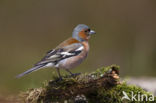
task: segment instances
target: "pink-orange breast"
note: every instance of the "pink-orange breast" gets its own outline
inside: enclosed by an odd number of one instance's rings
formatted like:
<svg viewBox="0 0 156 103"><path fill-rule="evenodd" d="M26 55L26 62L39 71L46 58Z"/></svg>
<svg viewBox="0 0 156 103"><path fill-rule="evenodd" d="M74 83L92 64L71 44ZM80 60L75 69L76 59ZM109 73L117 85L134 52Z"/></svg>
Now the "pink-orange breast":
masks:
<svg viewBox="0 0 156 103"><path fill-rule="evenodd" d="M69 69L74 68L83 62L86 57L87 57L89 49L89 45L87 41L83 41L85 42L81 42L84 47L83 51L79 54L80 55L75 56L65 59L61 60L58 64L58 67L64 69Z"/></svg>

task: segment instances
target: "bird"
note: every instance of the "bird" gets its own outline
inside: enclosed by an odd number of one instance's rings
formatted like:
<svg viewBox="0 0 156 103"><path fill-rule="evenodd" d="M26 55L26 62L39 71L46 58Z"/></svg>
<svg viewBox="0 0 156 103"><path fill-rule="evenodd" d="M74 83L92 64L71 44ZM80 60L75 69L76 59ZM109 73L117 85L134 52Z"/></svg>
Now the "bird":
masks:
<svg viewBox="0 0 156 103"><path fill-rule="evenodd" d="M96 33L95 31L90 29L90 27L84 24L79 24L73 29L72 36L73 37L71 37L59 44L56 48L51 50L47 52L45 56L31 68L24 72L16 76L16 78L19 78L25 75L38 70L41 69L50 67L55 68L56 68L59 78L62 79L62 77L60 73L60 69L63 69L70 73L70 75L75 75L69 70L76 67L77 66L82 63L87 56L89 51L89 45L88 41L91 36L91 35Z"/></svg>

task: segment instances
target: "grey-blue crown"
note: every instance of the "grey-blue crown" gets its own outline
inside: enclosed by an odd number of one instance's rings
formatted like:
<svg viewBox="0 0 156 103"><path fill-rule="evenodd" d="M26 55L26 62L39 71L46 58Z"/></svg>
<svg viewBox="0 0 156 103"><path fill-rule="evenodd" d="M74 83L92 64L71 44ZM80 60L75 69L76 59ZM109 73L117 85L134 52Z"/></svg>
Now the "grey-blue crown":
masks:
<svg viewBox="0 0 156 103"><path fill-rule="evenodd" d="M78 24L74 29L72 35L72 37L80 41L82 41L81 37L80 39L78 35L80 31L82 31L84 29L88 29L90 28L86 25L84 24Z"/></svg>
<svg viewBox="0 0 156 103"><path fill-rule="evenodd" d="M73 33L75 31L79 31L79 33L82 29L86 29L90 28L86 25L84 24L78 24L74 29Z"/></svg>

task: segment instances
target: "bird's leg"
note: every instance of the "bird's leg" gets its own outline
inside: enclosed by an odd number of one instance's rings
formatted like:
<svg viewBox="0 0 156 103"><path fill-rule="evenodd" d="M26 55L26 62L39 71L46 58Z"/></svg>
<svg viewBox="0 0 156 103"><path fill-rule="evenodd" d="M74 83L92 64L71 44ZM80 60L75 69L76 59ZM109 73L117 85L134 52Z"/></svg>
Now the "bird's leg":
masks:
<svg viewBox="0 0 156 103"><path fill-rule="evenodd" d="M66 71L72 75L74 74L70 71L68 70L70 69L65 69Z"/></svg>
<svg viewBox="0 0 156 103"><path fill-rule="evenodd" d="M62 77L60 73L60 69L59 68L55 68L57 69L58 77L59 75L59 80L62 80Z"/></svg>
<svg viewBox="0 0 156 103"><path fill-rule="evenodd" d="M81 74L79 73L72 73L69 69L65 69L67 72L71 74L71 76L76 76Z"/></svg>

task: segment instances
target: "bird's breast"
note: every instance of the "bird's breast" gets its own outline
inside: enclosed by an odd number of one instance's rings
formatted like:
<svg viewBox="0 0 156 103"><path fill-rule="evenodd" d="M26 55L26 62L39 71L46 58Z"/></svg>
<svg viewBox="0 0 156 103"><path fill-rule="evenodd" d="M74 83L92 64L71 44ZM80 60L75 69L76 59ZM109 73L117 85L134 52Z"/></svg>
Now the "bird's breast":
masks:
<svg viewBox="0 0 156 103"><path fill-rule="evenodd" d="M87 57L89 49L89 47L88 43L84 43L86 42L82 43L84 47L84 49L79 55L71 57L65 59L60 61L61 62L58 62L57 66L58 68L67 69L75 68L77 66L82 63L83 60Z"/></svg>

